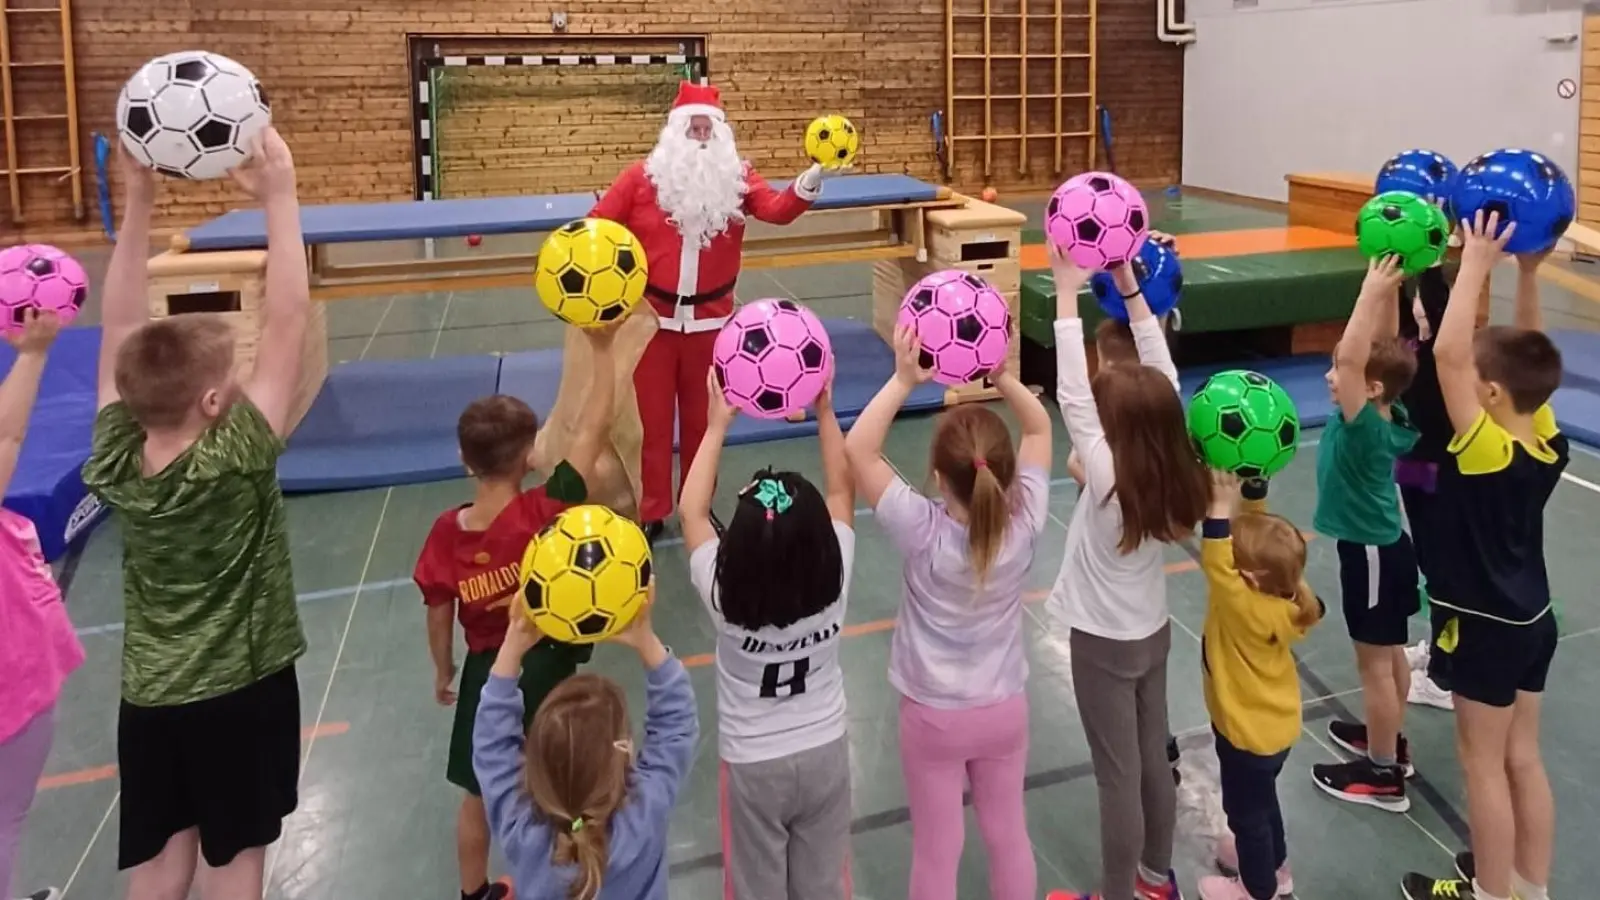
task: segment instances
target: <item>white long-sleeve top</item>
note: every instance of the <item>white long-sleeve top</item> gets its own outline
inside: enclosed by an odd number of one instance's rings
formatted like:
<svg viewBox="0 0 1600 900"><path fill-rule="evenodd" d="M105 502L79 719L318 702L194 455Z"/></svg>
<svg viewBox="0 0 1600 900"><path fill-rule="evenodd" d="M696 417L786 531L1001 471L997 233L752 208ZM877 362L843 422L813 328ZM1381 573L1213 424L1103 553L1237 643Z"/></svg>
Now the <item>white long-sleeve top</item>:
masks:
<svg viewBox="0 0 1600 900"><path fill-rule="evenodd" d="M1084 486L1068 527L1065 556L1046 606L1053 615L1070 627L1102 638L1132 641L1149 637L1166 624L1169 614L1166 594L1162 542L1148 540L1126 555L1119 548L1123 523L1120 505L1114 493L1115 475L1112 452L1107 442L1091 390L1082 319L1056 319L1054 329L1058 376L1057 397L1071 440L1084 471ZM1178 375L1158 318L1147 318L1131 324L1140 362L1165 374L1178 392Z"/></svg>

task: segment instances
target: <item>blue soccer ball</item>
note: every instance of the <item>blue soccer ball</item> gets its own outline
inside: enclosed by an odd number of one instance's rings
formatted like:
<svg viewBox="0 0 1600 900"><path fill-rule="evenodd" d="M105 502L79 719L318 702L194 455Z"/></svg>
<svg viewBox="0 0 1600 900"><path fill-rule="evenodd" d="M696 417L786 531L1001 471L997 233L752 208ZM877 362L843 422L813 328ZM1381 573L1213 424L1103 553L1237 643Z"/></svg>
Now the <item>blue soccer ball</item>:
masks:
<svg viewBox="0 0 1600 900"><path fill-rule="evenodd" d="M1164 315L1177 306L1182 288L1182 270L1178 255L1174 249L1154 240L1146 240L1138 256L1130 263L1147 304L1156 316ZM1090 278L1090 287L1106 316L1125 323L1129 317L1123 299L1110 274L1099 271Z"/></svg>
<svg viewBox="0 0 1600 900"><path fill-rule="evenodd" d="M1374 191L1375 195L1397 190L1415 194L1433 201L1444 203L1449 214L1449 203L1458 171L1457 166L1442 154L1427 149L1414 149L1399 153L1384 164L1376 177Z"/></svg>
<svg viewBox="0 0 1600 900"><path fill-rule="evenodd" d="M1576 205L1575 192L1566 174L1549 158L1539 153L1518 149L1501 149L1476 157L1461 169L1453 192L1452 211L1456 219L1472 221L1478 212L1498 213L1500 223L1515 222L1518 227L1505 248L1515 254L1541 252L1554 246L1574 219Z"/></svg>

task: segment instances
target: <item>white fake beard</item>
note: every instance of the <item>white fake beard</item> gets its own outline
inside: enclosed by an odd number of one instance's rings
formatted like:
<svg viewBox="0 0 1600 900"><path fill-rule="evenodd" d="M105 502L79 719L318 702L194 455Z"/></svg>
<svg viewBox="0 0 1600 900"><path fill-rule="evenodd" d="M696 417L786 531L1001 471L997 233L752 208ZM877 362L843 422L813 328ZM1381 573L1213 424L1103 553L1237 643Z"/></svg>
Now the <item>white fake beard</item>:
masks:
<svg viewBox="0 0 1600 900"><path fill-rule="evenodd" d="M692 246L703 248L733 222L742 221L746 185L743 162L738 155L731 130L726 122L714 120L712 139L704 145L686 136L687 122L683 117L670 117L647 161L644 170L656 189L658 206L672 219L684 240Z"/></svg>

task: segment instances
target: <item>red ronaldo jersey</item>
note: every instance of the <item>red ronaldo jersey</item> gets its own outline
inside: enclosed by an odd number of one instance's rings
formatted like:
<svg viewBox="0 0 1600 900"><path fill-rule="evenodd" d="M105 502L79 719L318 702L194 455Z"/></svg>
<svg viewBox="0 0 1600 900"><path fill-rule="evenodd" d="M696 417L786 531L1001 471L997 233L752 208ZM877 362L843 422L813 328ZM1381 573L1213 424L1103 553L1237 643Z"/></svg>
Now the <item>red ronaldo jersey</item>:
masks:
<svg viewBox="0 0 1600 900"><path fill-rule="evenodd" d="M569 505L549 498L543 485L524 492L501 512L486 531L468 531L461 526L462 507L447 510L436 519L420 553L413 577L428 607L455 603L469 652L499 649L509 624L508 607L519 587L520 562L531 539Z"/></svg>

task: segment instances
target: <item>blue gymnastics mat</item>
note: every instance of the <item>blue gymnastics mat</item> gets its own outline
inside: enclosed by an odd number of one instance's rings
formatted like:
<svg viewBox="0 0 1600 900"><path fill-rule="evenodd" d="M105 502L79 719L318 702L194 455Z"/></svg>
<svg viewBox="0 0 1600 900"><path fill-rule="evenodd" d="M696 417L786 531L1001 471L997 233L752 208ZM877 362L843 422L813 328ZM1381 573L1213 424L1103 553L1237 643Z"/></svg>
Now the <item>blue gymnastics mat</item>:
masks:
<svg viewBox="0 0 1600 900"><path fill-rule="evenodd" d="M1561 352L1563 360L1563 383L1551 400L1561 430L1571 438L1593 447L1600 447L1600 333L1561 330L1551 332L1551 337Z"/></svg>
<svg viewBox="0 0 1600 900"><path fill-rule="evenodd" d="M279 467L280 481L287 492L315 492L391 486L463 477L455 431L458 415L473 400L499 391L522 399L546 420L556 399L561 371L561 350L548 349L493 356L346 363L332 369L320 395L291 439ZM868 325L854 320L830 319L825 322L836 356L835 402L842 424L848 426L894 370L892 352ZM816 421L770 421L739 417L729 436L732 445L815 435ZM916 412L942 408L945 388L930 384L916 388L904 409Z"/></svg>
<svg viewBox="0 0 1600 900"><path fill-rule="evenodd" d="M79 328L63 331L50 352L15 473L4 497L4 506L34 521L46 560L54 561L81 542L104 517L105 510L96 497L88 493L81 479L81 469L88 456L97 403L97 372L100 343L99 328ZM16 355L10 346L0 342L0 372L9 372Z"/></svg>
<svg viewBox="0 0 1600 900"><path fill-rule="evenodd" d="M471 401L497 392L500 359L491 355L418 360L348 362L332 368L318 397L293 435L279 464L280 482L286 492L329 491L420 483L463 477L456 436L457 417Z"/></svg>
<svg viewBox="0 0 1600 900"><path fill-rule="evenodd" d="M303 206L300 220L309 245L485 235L522 234L548 231L588 214L597 199L593 193L571 193L553 195ZM896 203L924 202L939 198L942 188L901 174L842 176L827 180L813 210L842 209ZM233 211L190 230L187 235L192 251L215 251L265 248L265 215L258 209ZM770 184L781 189L789 182L776 180Z"/></svg>
<svg viewBox="0 0 1600 900"><path fill-rule="evenodd" d="M1282 358L1262 359L1227 364L1187 367L1179 373L1183 396L1187 399L1213 373L1233 369L1245 369L1258 372L1271 378L1283 387L1293 401L1299 414L1302 428L1313 428L1323 426L1332 412L1332 402L1324 377L1329 365L1329 357L1325 355L1303 355Z"/></svg>

